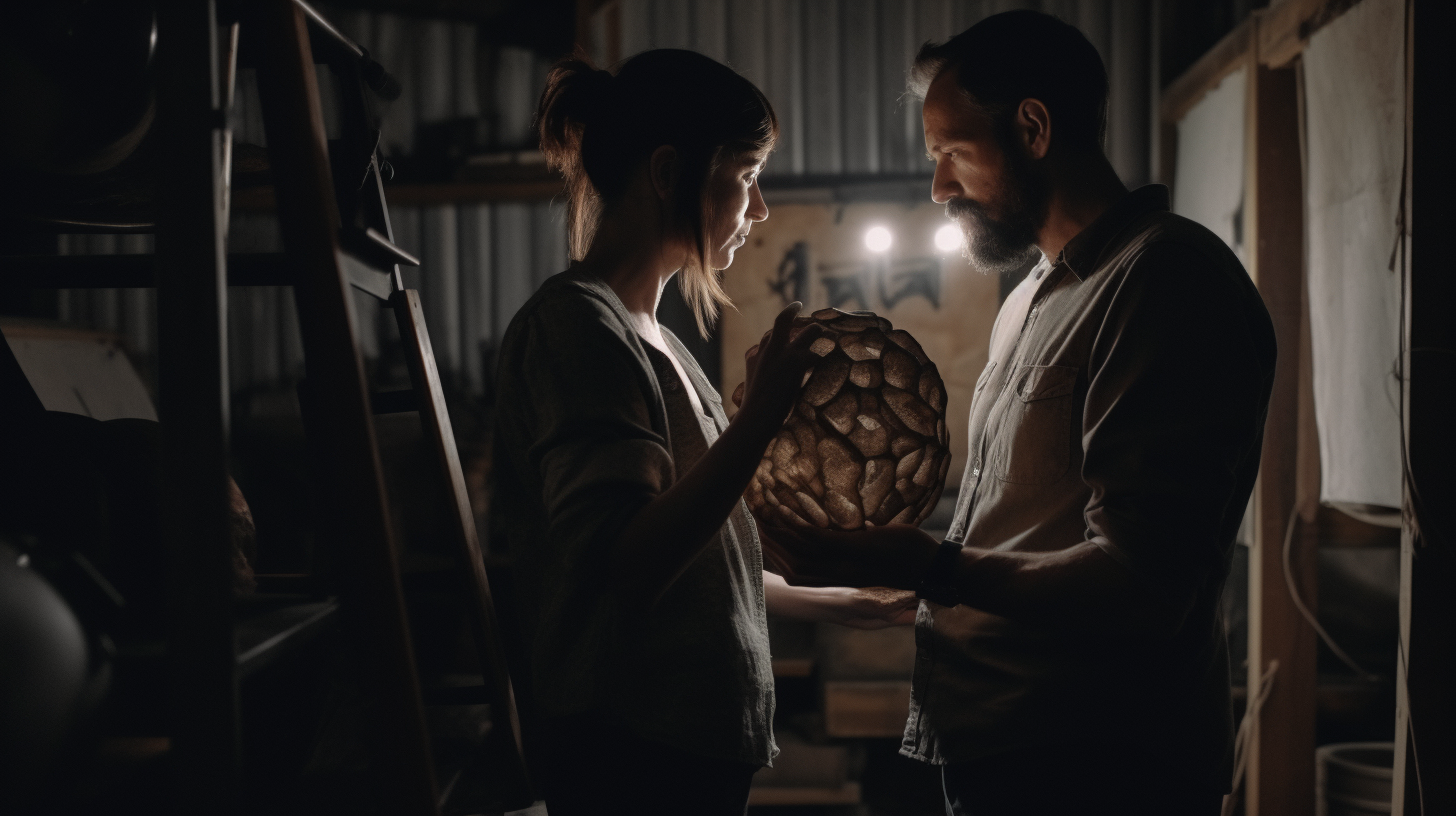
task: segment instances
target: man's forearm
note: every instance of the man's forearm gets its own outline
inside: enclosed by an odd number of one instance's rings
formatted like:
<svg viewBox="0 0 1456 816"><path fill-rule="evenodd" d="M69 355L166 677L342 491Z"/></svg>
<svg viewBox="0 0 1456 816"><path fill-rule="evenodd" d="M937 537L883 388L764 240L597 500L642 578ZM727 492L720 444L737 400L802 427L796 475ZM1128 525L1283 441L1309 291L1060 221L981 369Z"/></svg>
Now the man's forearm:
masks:
<svg viewBox="0 0 1456 816"><path fill-rule="evenodd" d="M1185 612L1157 597L1124 566L1090 540L1067 549L1049 552L1009 552L963 546L953 577L961 603L1010 619L1038 622L1062 628L1097 629L1114 626L1120 631L1156 634L1175 631Z"/></svg>

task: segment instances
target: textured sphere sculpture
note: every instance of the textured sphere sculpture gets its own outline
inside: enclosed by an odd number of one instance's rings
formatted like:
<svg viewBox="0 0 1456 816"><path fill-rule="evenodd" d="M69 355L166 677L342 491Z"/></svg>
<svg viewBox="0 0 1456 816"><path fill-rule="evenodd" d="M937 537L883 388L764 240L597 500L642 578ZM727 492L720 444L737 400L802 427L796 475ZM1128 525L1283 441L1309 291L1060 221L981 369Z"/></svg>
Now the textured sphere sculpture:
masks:
<svg viewBox="0 0 1456 816"><path fill-rule="evenodd" d="M816 341L813 349L824 358L814 367L784 428L769 445L745 495L750 508L762 523L852 530L889 523L920 523L933 509L941 493L950 462L945 386L936 368L910 334L873 313L823 309L795 322L798 331L816 322L836 333ZM743 385L733 395L734 403L741 403Z"/></svg>

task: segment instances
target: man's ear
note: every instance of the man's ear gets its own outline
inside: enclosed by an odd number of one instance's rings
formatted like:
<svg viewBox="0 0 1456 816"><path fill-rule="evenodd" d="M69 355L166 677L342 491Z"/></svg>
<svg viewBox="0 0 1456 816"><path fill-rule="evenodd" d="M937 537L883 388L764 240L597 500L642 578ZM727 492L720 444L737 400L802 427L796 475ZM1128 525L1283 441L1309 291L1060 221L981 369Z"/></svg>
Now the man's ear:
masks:
<svg viewBox="0 0 1456 816"><path fill-rule="evenodd" d="M666 144L657 148L652 154L649 160L649 174L653 189L659 199L665 202L671 200L680 174L678 155L674 147Z"/></svg>
<svg viewBox="0 0 1456 816"><path fill-rule="evenodd" d="M1028 156L1033 159L1043 159L1049 150L1051 135L1051 118L1048 110L1044 103L1034 98L1023 99L1018 108L1016 114L1016 124Z"/></svg>

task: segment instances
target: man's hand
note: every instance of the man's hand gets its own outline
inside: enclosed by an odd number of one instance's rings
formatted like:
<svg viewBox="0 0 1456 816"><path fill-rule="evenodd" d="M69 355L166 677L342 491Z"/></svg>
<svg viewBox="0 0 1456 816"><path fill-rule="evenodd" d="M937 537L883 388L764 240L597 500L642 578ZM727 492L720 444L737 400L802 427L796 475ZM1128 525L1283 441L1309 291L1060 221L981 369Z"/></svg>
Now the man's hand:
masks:
<svg viewBox="0 0 1456 816"><path fill-rule="evenodd" d="M765 524L760 526L765 558L769 569L782 575L790 584L810 586L886 587L912 590L917 588L940 543L913 525L892 524L851 532L799 527L790 528L772 527Z"/></svg>

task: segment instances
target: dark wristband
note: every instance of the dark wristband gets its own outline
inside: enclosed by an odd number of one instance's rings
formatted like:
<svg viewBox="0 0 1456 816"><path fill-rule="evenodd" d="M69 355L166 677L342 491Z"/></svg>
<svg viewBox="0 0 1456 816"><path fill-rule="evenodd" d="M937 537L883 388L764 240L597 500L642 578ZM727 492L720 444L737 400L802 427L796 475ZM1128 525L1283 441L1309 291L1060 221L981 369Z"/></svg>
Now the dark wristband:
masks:
<svg viewBox="0 0 1456 816"><path fill-rule="evenodd" d="M959 604L958 590L954 582L954 569L962 548L960 543L952 541L943 541L940 545L927 568L916 591L919 598L930 601L940 606L951 607Z"/></svg>

